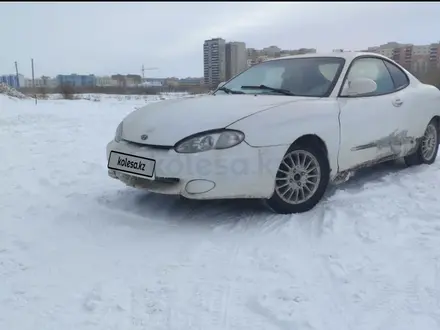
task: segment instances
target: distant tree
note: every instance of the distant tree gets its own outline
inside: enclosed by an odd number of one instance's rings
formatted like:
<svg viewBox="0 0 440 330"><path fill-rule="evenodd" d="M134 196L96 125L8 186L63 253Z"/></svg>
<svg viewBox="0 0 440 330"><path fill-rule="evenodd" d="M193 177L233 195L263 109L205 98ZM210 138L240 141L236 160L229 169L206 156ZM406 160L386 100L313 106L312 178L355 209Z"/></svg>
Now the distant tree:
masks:
<svg viewBox="0 0 440 330"><path fill-rule="evenodd" d="M63 99L73 100L75 96L75 87L69 84L64 84L60 86L60 92L62 96Z"/></svg>
<svg viewBox="0 0 440 330"><path fill-rule="evenodd" d="M428 71L421 79L421 81L427 84L433 85L440 88L440 68L431 68L433 69L429 70Z"/></svg>
<svg viewBox="0 0 440 330"><path fill-rule="evenodd" d="M44 76L41 76L41 78L45 87L49 86L48 85L48 83L50 79L50 77L46 76L42 75Z"/></svg>
<svg viewBox="0 0 440 330"><path fill-rule="evenodd" d="M47 90L47 88L45 87L39 87L38 89L37 87L36 93L40 99L48 99Z"/></svg>
<svg viewBox="0 0 440 330"><path fill-rule="evenodd" d="M127 76L126 77L130 79L134 79L133 80L135 84L140 84L142 81L142 79L140 75L132 74L127 74Z"/></svg>

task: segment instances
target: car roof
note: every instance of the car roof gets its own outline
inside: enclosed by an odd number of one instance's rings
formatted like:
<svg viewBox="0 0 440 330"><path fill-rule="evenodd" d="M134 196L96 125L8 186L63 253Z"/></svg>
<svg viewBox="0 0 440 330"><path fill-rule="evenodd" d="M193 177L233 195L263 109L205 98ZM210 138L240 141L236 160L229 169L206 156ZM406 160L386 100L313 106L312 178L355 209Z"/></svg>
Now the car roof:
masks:
<svg viewBox="0 0 440 330"><path fill-rule="evenodd" d="M362 56L376 56L376 57L388 59L387 57L380 54L369 52L358 52L345 51L341 52L337 52L317 53L310 53L298 55L287 56L278 58L274 58L266 60L267 61L272 61L288 59L304 58L323 57L328 57L343 58L347 60L348 61L350 61L357 57Z"/></svg>

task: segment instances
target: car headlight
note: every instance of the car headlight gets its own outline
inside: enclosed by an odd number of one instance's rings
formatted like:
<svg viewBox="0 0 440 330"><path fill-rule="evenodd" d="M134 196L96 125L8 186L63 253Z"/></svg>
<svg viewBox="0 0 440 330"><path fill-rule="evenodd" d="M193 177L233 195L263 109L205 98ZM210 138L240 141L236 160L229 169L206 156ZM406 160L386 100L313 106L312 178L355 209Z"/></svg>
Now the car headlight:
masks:
<svg viewBox="0 0 440 330"><path fill-rule="evenodd" d="M216 149L225 149L230 148L239 144L244 140L245 136L243 132L232 130L223 130L221 131L200 133L189 137L176 144L175 151L179 153L196 153Z"/></svg>
<svg viewBox="0 0 440 330"><path fill-rule="evenodd" d="M122 140L123 128L123 122L121 122L118 126L115 133L115 137L114 138L115 142L120 142Z"/></svg>

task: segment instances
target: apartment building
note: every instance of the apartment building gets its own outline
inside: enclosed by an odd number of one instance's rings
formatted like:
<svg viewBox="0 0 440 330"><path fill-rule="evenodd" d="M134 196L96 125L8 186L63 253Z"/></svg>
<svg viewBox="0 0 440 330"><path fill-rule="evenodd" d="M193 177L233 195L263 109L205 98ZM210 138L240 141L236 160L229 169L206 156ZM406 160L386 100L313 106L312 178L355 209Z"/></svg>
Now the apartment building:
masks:
<svg viewBox="0 0 440 330"><path fill-rule="evenodd" d="M259 56L266 56L269 58L274 58L288 56L294 55L298 55L310 53L316 53L316 49L314 48L302 48L290 50L284 50L280 48L277 46L272 45L261 50L257 51Z"/></svg>
<svg viewBox="0 0 440 330"><path fill-rule="evenodd" d="M439 68L440 70L440 40L438 43L434 43L430 45L429 46L429 67L432 68Z"/></svg>
<svg viewBox="0 0 440 330"><path fill-rule="evenodd" d="M158 87L167 85L166 84L166 78L142 78L142 85L145 86L153 86Z"/></svg>
<svg viewBox="0 0 440 330"><path fill-rule="evenodd" d="M116 75L112 75L110 78L116 82L116 86L123 88L130 87L135 87L140 85L144 82L143 81L141 76L136 74L129 74L125 75L117 74Z"/></svg>
<svg viewBox="0 0 440 330"><path fill-rule="evenodd" d="M282 50L278 47L273 45L272 46L266 47L259 51L259 55L269 56L267 57L272 58L278 57Z"/></svg>
<svg viewBox="0 0 440 330"><path fill-rule="evenodd" d="M57 77L56 77L58 85L68 85L78 87L85 87L96 86L96 77L93 75L85 75L72 74L68 75L57 75Z"/></svg>
<svg viewBox="0 0 440 330"><path fill-rule="evenodd" d="M390 59L393 58L394 53L394 49L402 46L404 45L396 42L388 42L388 43L377 46L367 47L369 48L363 51L369 52L373 52L376 53L389 57Z"/></svg>
<svg viewBox="0 0 440 330"><path fill-rule="evenodd" d="M247 65L247 57L246 44L243 42L228 42L225 47L226 67L226 81L233 77L246 70L248 66Z"/></svg>
<svg viewBox="0 0 440 330"><path fill-rule="evenodd" d="M434 68L440 68L440 42L427 45L421 45L405 44L394 42L387 42L389 43L378 46L370 47L365 51L373 52L384 55L391 59L392 59L414 74L419 77L425 75L430 70Z"/></svg>
<svg viewBox="0 0 440 330"><path fill-rule="evenodd" d="M410 71L414 73L417 76L422 76L426 74L429 70L430 58L430 45L423 45L419 46L412 46L412 52L410 64Z"/></svg>
<svg viewBox="0 0 440 330"><path fill-rule="evenodd" d="M25 83L25 80L23 75L19 74L18 76L15 74L11 74L7 75L4 75L0 76L0 83L3 83L11 87L16 88L24 87Z"/></svg>
<svg viewBox="0 0 440 330"><path fill-rule="evenodd" d="M118 81L113 79L109 76L97 76L96 79L96 86L101 87L113 87L118 86Z"/></svg>
<svg viewBox="0 0 440 330"><path fill-rule="evenodd" d="M203 84L204 80L204 78L194 77L186 77L188 78L183 78L178 80L178 86L186 86L190 87L195 86L200 86Z"/></svg>
<svg viewBox="0 0 440 330"><path fill-rule="evenodd" d="M298 55L311 53L315 53L318 51L314 48L299 48L301 49L289 50L283 50L282 49L281 54Z"/></svg>
<svg viewBox="0 0 440 330"><path fill-rule="evenodd" d="M311 53L316 53L316 48L303 48L291 50L284 50L276 46L270 46L259 50L252 48L247 48L247 63L248 67L263 62L268 59L272 58L276 58L289 56L296 55Z"/></svg>
<svg viewBox="0 0 440 330"><path fill-rule="evenodd" d="M221 38L214 38L209 40L205 40L203 47L204 80L204 84L210 86L217 86L221 82L226 81L226 41Z"/></svg>
<svg viewBox="0 0 440 330"><path fill-rule="evenodd" d="M57 79L48 77L47 76L43 76L41 77L32 79L30 78L25 78L25 82L24 87L30 88L34 87L39 88L53 88L57 87L58 83Z"/></svg>
<svg viewBox="0 0 440 330"><path fill-rule="evenodd" d="M257 49L253 48L248 48L246 49L247 55L247 59L253 61L251 60L256 60L259 54L259 51Z"/></svg>

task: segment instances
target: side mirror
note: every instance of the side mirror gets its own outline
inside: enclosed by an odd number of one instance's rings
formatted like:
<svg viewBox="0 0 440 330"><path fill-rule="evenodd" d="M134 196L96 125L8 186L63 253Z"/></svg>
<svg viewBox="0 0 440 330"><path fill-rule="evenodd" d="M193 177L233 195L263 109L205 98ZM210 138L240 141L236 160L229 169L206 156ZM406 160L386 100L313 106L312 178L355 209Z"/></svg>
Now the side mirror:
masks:
<svg viewBox="0 0 440 330"><path fill-rule="evenodd" d="M373 92L377 90L377 85L375 81L371 79L365 78L357 78L350 81L347 81L346 85L344 88L342 95L345 96L360 96L364 94L368 94Z"/></svg>
<svg viewBox="0 0 440 330"><path fill-rule="evenodd" d="M226 84L226 82L221 82L219 83L217 88L221 88L222 86Z"/></svg>

